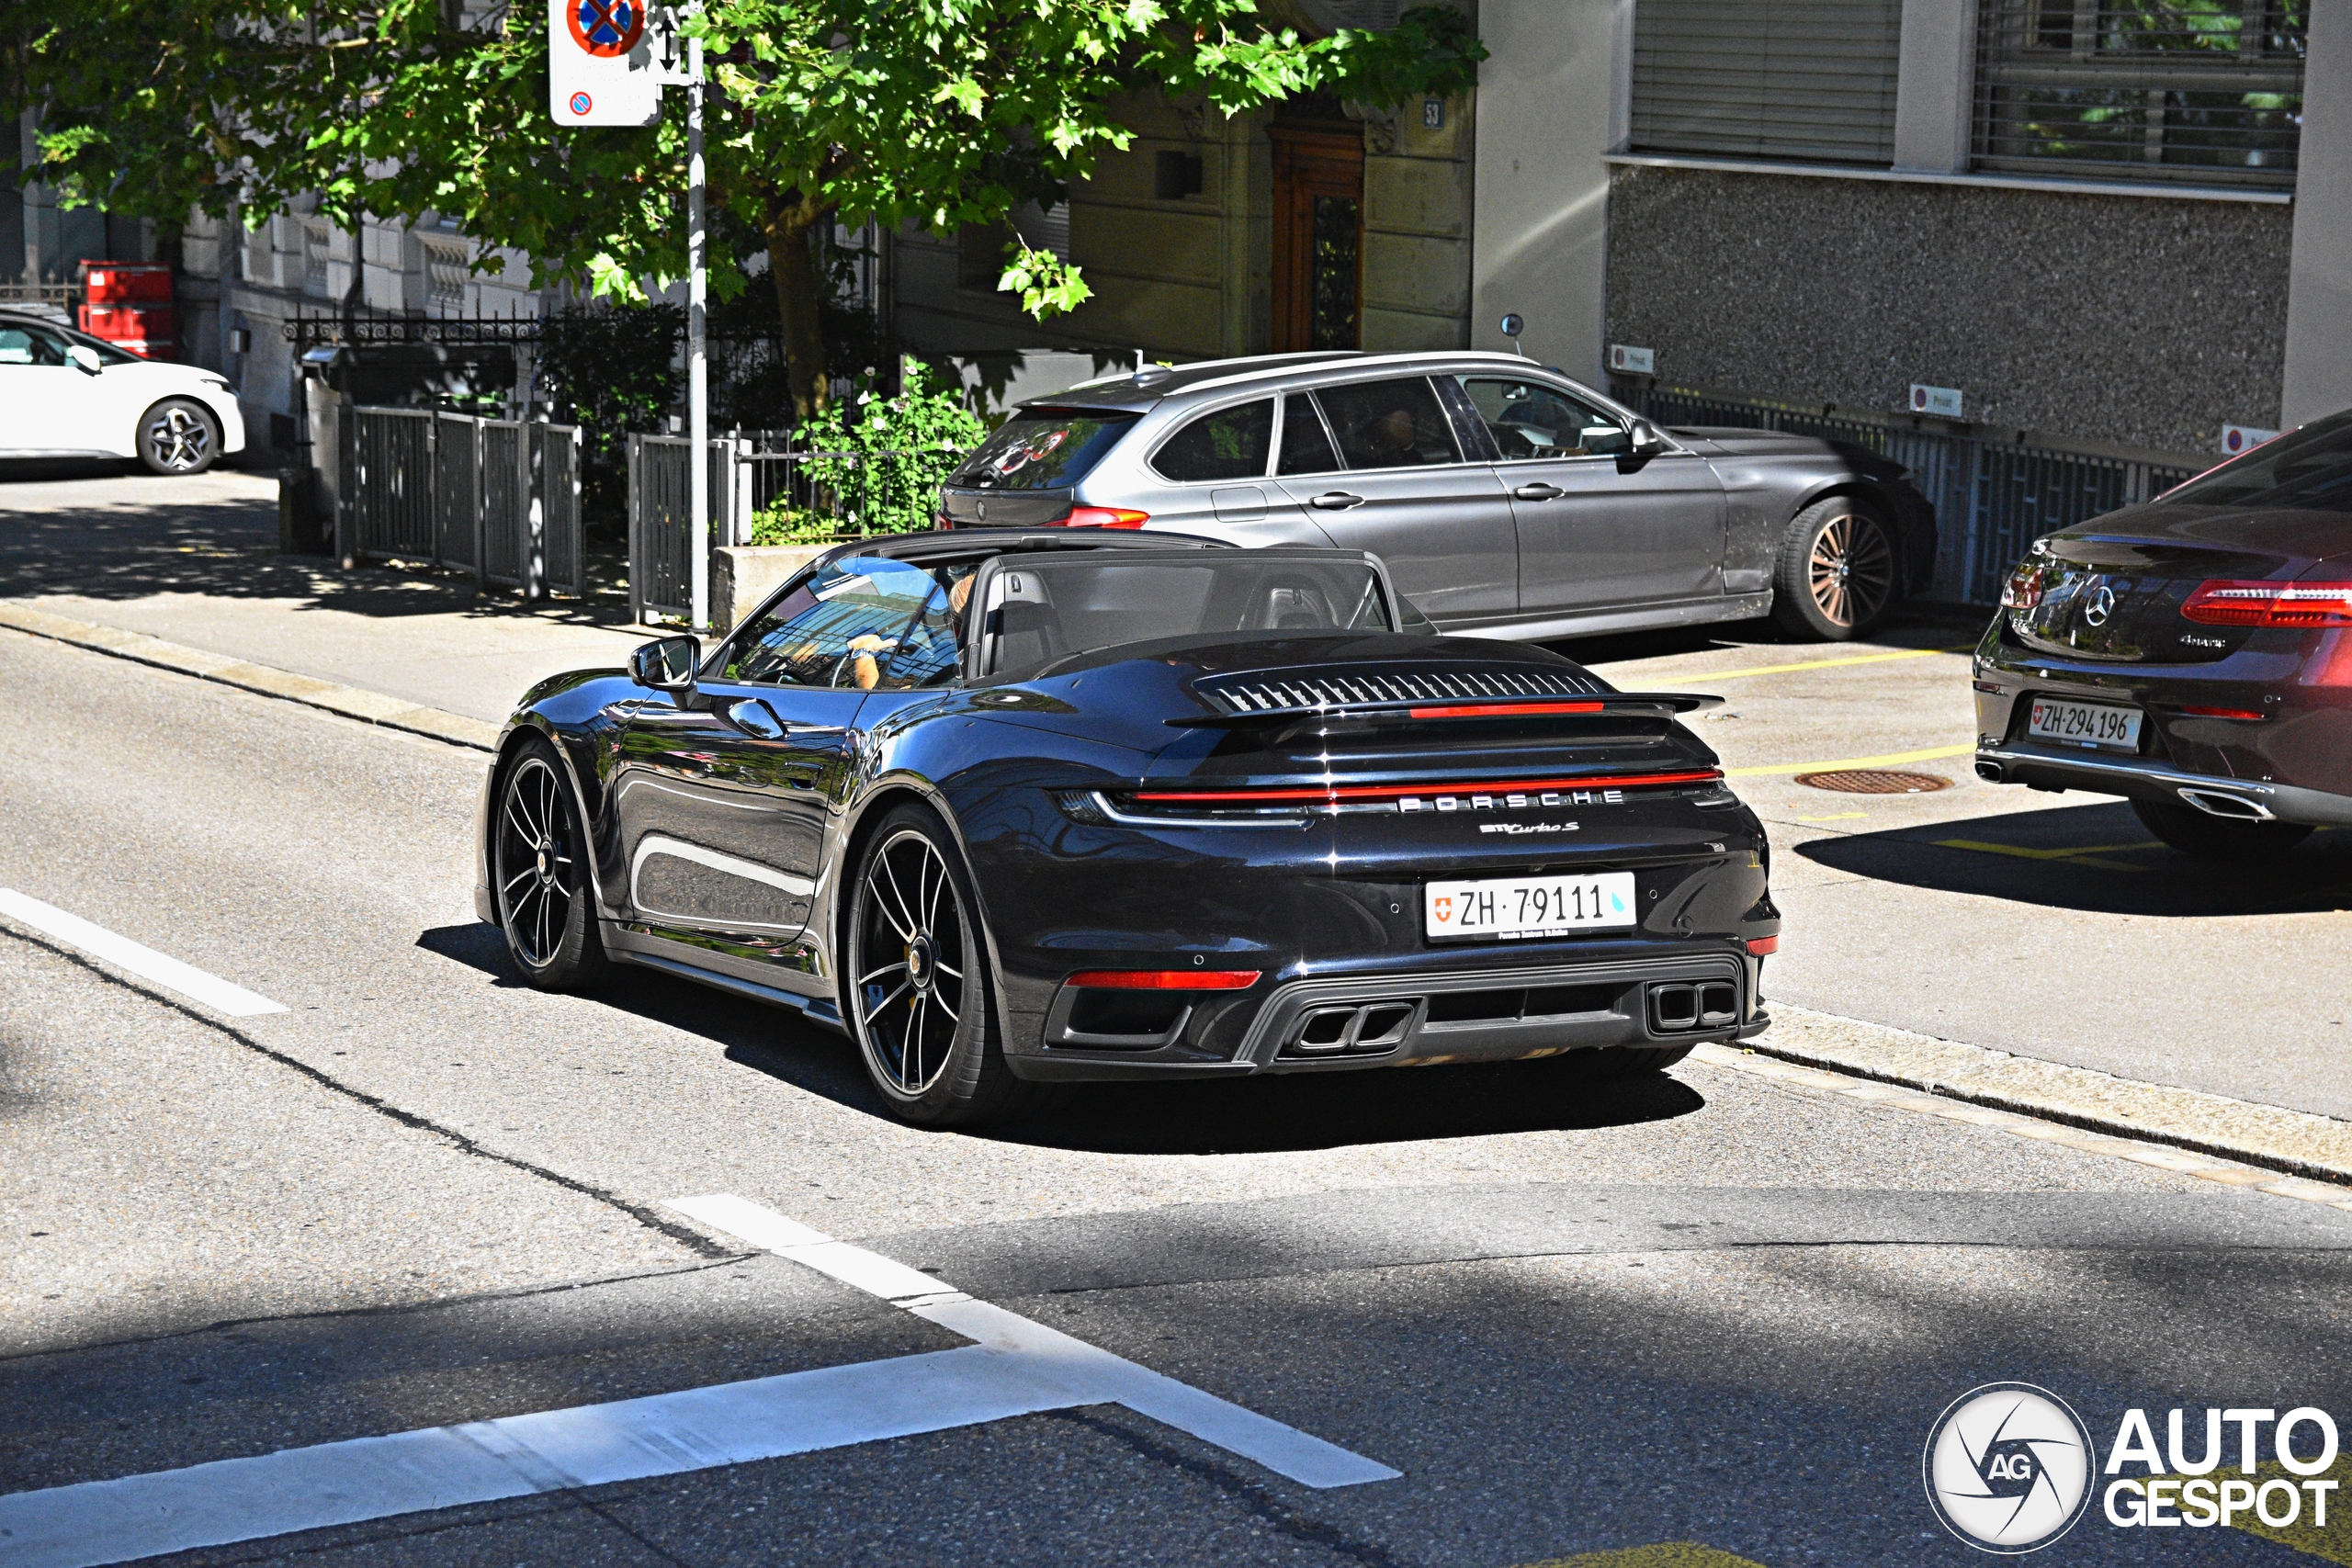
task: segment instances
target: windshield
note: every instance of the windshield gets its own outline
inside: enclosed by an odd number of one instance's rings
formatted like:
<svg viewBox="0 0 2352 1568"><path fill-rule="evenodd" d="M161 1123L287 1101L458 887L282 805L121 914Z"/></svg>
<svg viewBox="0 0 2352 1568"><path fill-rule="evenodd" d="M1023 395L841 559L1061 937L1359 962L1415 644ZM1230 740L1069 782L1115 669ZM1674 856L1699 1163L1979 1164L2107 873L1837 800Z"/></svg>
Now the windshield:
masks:
<svg viewBox="0 0 2352 1568"><path fill-rule="evenodd" d="M1023 491L1068 488L1081 479L1118 441L1138 416L1128 412L1035 409L1019 411L952 474L947 483L959 487Z"/></svg>
<svg viewBox="0 0 2352 1568"><path fill-rule="evenodd" d="M2165 494L2164 501L2201 505L2352 512L2352 414L2340 414L2281 436Z"/></svg>
<svg viewBox="0 0 2352 1568"><path fill-rule="evenodd" d="M1176 560L1139 561L1082 557L1012 558L993 581L984 628L987 668L996 671L1032 667L1071 654L1166 638L1223 633L1287 635L1393 630L1377 572L1364 561L1306 559L1237 551Z"/></svg>

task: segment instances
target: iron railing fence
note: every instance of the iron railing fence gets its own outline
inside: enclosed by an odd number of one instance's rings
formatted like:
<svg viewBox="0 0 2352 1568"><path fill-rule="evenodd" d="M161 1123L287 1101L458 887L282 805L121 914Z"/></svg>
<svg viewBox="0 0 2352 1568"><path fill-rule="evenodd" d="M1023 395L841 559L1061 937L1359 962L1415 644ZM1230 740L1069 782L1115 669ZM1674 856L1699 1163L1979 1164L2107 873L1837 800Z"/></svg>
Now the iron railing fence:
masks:
<svg viewBox="0 0 2352 1568"><path fill-rule="evenodd" d="M586 592L585 554L579 495L580 431L574 426L488 419L418 409L352 406L340 416L335 552L344 561L405 559L470 571L481 584L519 589L527 598Z"/></svg>
<svg viewBox="0 0 2352 1568"><path fill-rule="evenodd" d="M1971 427L1941 427L1903 416L1742 399L1628 379L1612 381L1613 397L1664 426L1725 426L1781 431L1850 444L1902 464L1936 509L1939 539L1928 600L1972 605L1996 604L2002 580L2039 536L2153 498L2219 461L2186 455L1996 440Z"/></svg>
<svg viewBox="0 0 2352 1568"><path fill-rule="evenodd" d="M857 453L792 450L787 433L754 432L710 439L710 548L752 544L755 519L779 506L787 508L797 536L808 540L926 530L937 514L939 485L966 454L956 449ZM632 434L628 441L629 553L633 614L683 618L691 615L688 472L692 443L682 437Z"/></svg>

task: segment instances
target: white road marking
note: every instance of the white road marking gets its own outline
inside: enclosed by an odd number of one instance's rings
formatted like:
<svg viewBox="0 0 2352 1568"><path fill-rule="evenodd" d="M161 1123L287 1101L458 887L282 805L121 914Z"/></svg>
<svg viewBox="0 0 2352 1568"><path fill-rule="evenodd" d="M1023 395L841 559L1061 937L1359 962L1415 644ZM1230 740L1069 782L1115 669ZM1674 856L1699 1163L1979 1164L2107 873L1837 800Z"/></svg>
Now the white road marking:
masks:
<svg viewBox="0 0 2352 1568"><path fill-rule="evenodd" d="M110 964L187 997L210 1010L231 1017L249 1017L288 1011L283 1005L45 903L7 888L0 888L0 915L54 937Z"/></svg>
<svg viewBox="0 0 2352 1568"><path fill-rule="evenodd" d="M789 1374L586 1406L319 1445L169 1471L0 1496L0 1560L12 1568L82 1568L402 1515L750 1462L1091 1404L1117 1403L1311 1487L1329 1488L1396 1478L1401 1472L959 1292L935 1279L729 1194L677 1200L671 1207L977 1341L956 1349Z"/></svg>
<svg viewBox="0 0 2352 1568"><path fill-rule="evenodd" d="M1099 1400L1110 1399L1311 1487L1329 1488L1398 1478L1402 1472L1182 1383L1001 1308L970 1298L944 1282L875 1253L836 1241L763 1207L728 1193L672 1200L668 1207L890 1302L920 1316L997 1349L1081 1374Z"/></svg>

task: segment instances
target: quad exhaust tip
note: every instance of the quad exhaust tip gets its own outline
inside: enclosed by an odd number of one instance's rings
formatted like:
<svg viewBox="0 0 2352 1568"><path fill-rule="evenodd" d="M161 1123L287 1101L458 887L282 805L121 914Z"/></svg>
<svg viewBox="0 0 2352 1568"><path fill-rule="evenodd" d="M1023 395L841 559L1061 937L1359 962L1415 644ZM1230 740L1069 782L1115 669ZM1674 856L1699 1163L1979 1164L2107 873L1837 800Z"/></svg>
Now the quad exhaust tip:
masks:
<svg viewBox="0 0 2352 1568"><path fill-rule="evenodd" d="M1384 1054L1401 1045L1417 1021L1421 1006L1419 998L1395 1001L1367 1004L1344 1004L1309 1009L1295 1025L1280 1054L1285 1057Z"/></svg>
<svg viewBox="0 0 2352 1568"><path fill-rule="evenodd" d="M2276 819L2272 812L2258 802L2246 797L2217 790L2182 786L2177 792L2180 798L2201 812L2223 819L2248 822L2268 822Z"/></svg>
<svg viewBox="0 0 2352 1568"><path fill-rule="evenodd" d="M1653 1032L1662 1034L1728 1027L1738 1022L1738 997L1736 986L1728 981L1657 983L1648 987L1649 1022Z"/></svg>

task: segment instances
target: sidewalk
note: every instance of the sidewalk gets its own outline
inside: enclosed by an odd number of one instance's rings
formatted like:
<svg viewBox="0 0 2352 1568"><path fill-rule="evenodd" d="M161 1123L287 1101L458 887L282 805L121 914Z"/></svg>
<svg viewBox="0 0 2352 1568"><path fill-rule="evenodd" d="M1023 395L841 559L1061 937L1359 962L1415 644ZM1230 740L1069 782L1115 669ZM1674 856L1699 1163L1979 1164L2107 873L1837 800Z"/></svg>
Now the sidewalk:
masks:
<svg viewBox="0 0 2352 1568"><path fill-rule="evenodd" d="M187 479L12 474L0 468L0 625L470 747L488 747L518 695L537 680L571 669L616 665L650 630L628 625L624 593L536 609L445 574L373 568L343 573L324 562L277 554L275 480L234 472ZM2352 1122L2215 1092L2134 1079L1781 1003L1775 1026L1743 1053L1926 1092L1939 1097L2335 1183L2352 1183Z"/></svg>
<svg viewBox="0 0 2352 1568"><path fill-rule="evenodd" d="M503 721L520 694L538 679L581 667L616 667L650 632L628 624L626 599L612 595L531 607L504 591L477 593L469 580L440 572L371 568L343 573L323 558L279 555L275 477L222 470L191 479L109 475L98 465L0 466L0 600L77 621L143 635L189 649L493 724Z"/></svg>

